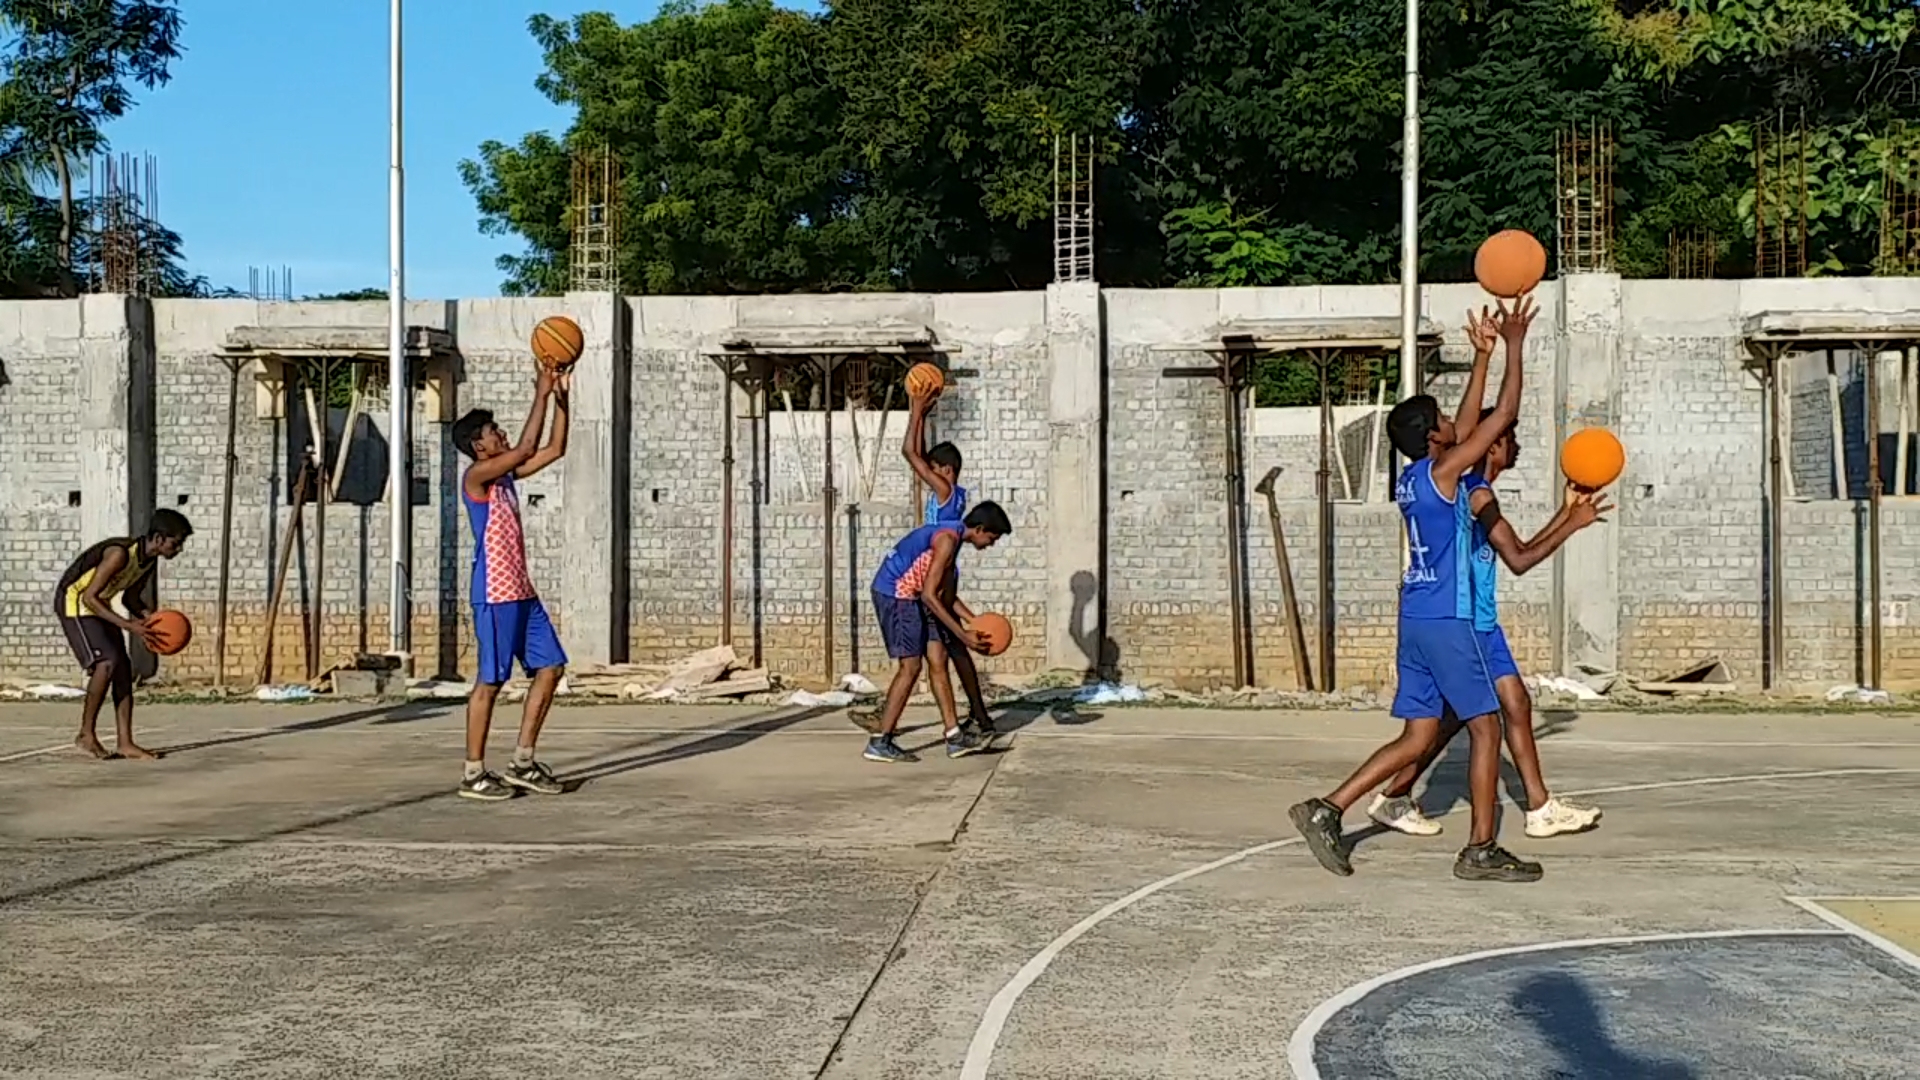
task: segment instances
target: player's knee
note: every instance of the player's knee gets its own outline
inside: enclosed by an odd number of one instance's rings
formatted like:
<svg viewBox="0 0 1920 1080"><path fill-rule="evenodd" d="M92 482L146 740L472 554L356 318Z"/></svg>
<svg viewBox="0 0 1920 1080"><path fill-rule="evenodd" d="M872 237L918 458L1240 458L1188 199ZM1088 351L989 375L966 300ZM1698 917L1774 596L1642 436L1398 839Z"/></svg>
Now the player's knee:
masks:
<svg viewBox="0 0 1920 1080"><path fill-rule="evenodd" d="M496 697L504 684L500 683L490 683L477 679L469 695L473 698L485 701L490 701Z"/></svg>
<svg viewBox="0 0 1920 1080"><path fill-rule="evenodd" d="M1499 713L1493 712L1477 716L1467 721L1469 736L1475 740L1488 739L1498 741L1501 736Z"/></svg>

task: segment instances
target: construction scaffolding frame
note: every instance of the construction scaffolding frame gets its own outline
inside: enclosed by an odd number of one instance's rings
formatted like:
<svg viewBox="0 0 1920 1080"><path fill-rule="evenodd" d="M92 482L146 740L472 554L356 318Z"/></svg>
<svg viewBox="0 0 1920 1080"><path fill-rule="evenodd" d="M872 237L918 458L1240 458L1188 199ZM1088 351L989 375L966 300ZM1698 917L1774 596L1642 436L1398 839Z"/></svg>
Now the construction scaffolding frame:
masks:
<svg viewBox="0 0 1920 1080"><path fill-rule="evenodd" d="M1808 190L1807 167L1809 141L1803 112L1796 115L1790 127L1788 113L1783 109L1753 124L1753 137L1755 172L1755 237L1754 264L1756 277L1804 277L1808 264Z"/></svg>
<svg viewBox="0 0 1920 1080"><path fill-rule="evenodd" d="M1867 461L1866 537L1868 636L1864 677L1866 689L1881 689L1883 666L1882 544L1881 397L1878 374L1880 353L1901 354L1902 400L1908 394L1909 358L1920 348L1920 323L1890 315L1820 312L1762 312L1745 319L1742 340L1750 356L1746 366L1763 386L1763 435L1766 456L1763 515L1762 689L1776 689L1784 682L1786 649L1785 538L1783 507L1792 498L1786 459L1790 436L1779 371L1780 361L1791 354L1855 350L1865 357L1864 395ZM1903 410L1900 435L1902 447L1908 438Z"/></svg>
<svg viewBox="0 0 1920 1080"><path fill-rule="evenodd" d="M158 162L152 154L135 155L124 153L104 156L88 170L87 210L90 219L85 260L87 288L90 292L147 296L158 290Z"/></svg>
<svg viewBox="0 0 1920 1080"><path fill-rule="evenodd" d="M1719 238L1710 230L1699 227L1676 228L1670 232L1668 247L1668 277L1677 280L1705 280L1715 277L1719 259Z"/></svg>
<svg viewBox="0 0 1920 1080"><path fill-rule="evenodd" d="M1055 282L1089 282L1094 280L1094 199L1093 176L1095 164L1093 139L1074 134L1054 137L1053 198Z"/></svg>
<svg viewBox="0 0 1920 1080"><path fill-rule="evenodd" d="M570 198L569 288L576 293L619 293L619 252L621 240L621 209L622 167L610 147L603 144L574 152L571 167Z"/></svg>
<svg viewBox="0 0 1920 1080"><path fill-rule="evenodd" d="M1559 273L1610 272L1615 268L1615 206L1614 183L1615 144L1611 126L1601 120L1572 124L1556 136L1557 220L1557 260Z"/></svg>
<svg viewBox="0 0 1920 1080"><path fill-rule="evenodd" d="M768 393L789 374L805 370L819 379L823 439L821 500L823 516L822 627L822 675L828 689L837 682L836 574L836 515L844 510L834 477L833 392L837 380L846 388L848 409L856 396L871 396L873 387L885 382L889 404L895 387L913 365L926 361L940 367L950 384L974 372L950 366L951 357L961 354L961 346L941 344L930 328L897 324L860 327L777 326L738 328L705 345L702 352L722 370L722 490L720 643L732 644L734 628L736 522L735 481L736 422L749 420L752 463L750 503L752 666L764 666L763 507L770 497L771 410ZM844 507L847 516L849 661L857 671L860 576L858 564L859 492ZM747 415L739 415L735 392L747 395Z"/></svg>
<svg viewBox="0 0 1920 1080"><path fill-rule="evenodd" d="M1886 154L1883 166L1883 185L1878 256L1874 271L1879 276L1920 277L1920 127L1896 120L1889 128L1886 138Z"/></svg>

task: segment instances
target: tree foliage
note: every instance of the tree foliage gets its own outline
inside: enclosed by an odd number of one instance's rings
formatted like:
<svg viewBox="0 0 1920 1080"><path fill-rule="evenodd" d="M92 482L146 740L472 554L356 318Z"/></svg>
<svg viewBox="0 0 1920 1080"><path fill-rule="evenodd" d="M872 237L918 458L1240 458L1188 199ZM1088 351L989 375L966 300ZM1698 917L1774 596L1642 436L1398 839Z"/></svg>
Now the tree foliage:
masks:
<svg viewBox="0 0 1920 1080"><path fill-rule="evenodd" d="M136 88L153 89L169 80L171 63L179 56L180 15L175 3L138 0L0 0L0 24L8 33L4 83L0 83L0 168L11 174L0 210L9 220L2 239L12 245L4 257L8 271L31 276L9 279L16 291L54 291L67 296L77 292L87 211L76 184L91 160L108 149L104 128L131 108ZM178 267L179 238L163 229L139 229L144 256L160 257L162 288L190 285ZM40 182L51 183L52 222L45 221Z"/></svg>
<svg viewBox="0 0 1920 1080"><path fill-rule="evenodd" d="M487 232L519 241L500 261L509 293L554 293L566 287L570 155L581 147L607 145L624 167L621 273L626 288L650 292L1030 288L1050 280L1056 137L1079 136L1097 149L1098 277L1114 285L1378 282L1398 275L1403 4L1385 0L832 0L817 16L781 10L767 0L682 1L635 25L601 14L530 22L548 60L538 89L577 114L568 132L486 144L462 167ZM1876 253L1881 171L1897 123L1920 119L1920 65L1913 53L1918 0L1456 0L1422 5L1422 274L1433 280L1464 279L1479 241L1497 228L1523 227L1550 241L1556 229L1556 140L1576 126L1609 133L1615 148L1616 244L1625 273L1664 274L1670 237L1684 231L1713 234L1723 274L1752 268L1757 122L1807 131L1810 258L1817 273L1867 273Z"/></svg>

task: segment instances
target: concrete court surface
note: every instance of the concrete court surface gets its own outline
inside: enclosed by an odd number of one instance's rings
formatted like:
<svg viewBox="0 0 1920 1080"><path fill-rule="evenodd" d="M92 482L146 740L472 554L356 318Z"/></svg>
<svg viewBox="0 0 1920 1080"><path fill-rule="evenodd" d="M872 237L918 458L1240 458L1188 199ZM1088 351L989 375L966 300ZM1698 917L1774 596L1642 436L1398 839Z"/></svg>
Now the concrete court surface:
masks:
<svg viewBox="0 0 1920 1080"><path fill-rule="evenodd" d="M1920 1057L1920 891L1920 717L1547 714L1541 723L1549 782L1607 808L1599 831L1531 842L1509 814L1509 846L1547 861L1543 883L1470 886L1449 876L1465 810L1434 840L1382 835L1361 842L1352 879L1327 875L1291 839L1284 807L1335 782L1395 726L1382 714L1120 709L1033 717L1000 754L899 766L868 765L843 714L717 707L557 708L543 744L549 761L585 784L569 795L480 805L451 796L461 750L456 707L147 706L139 714L147 745L173 751L160 763L90 762L68 748L74 705L0 707L0 1077L373 1077L872 1078L1343 1078L1896 1077ZM1430 813L1457 802L1462 758L1449 756L1426 797Z"/></svg>

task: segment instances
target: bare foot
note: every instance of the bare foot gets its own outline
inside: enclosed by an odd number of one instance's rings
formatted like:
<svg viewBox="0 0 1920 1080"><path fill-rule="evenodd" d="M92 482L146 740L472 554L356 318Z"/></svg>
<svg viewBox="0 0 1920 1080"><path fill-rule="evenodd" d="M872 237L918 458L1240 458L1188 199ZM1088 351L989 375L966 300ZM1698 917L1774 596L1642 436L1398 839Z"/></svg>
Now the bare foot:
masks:
<svg viewBox="0 0 1920 1080"><path fill-rule="evenodd" d="M75 738L75 746L98 760L106 760L113 755L98 741L97 737L82 735Z"/></svg>
<svg viewBox="0 0 1920 1080"><path fill-rule="evenodd" d="M125 759L138 760L158 760L160 755L130 742L120 742L117 747L118 756Z"/></svg>

